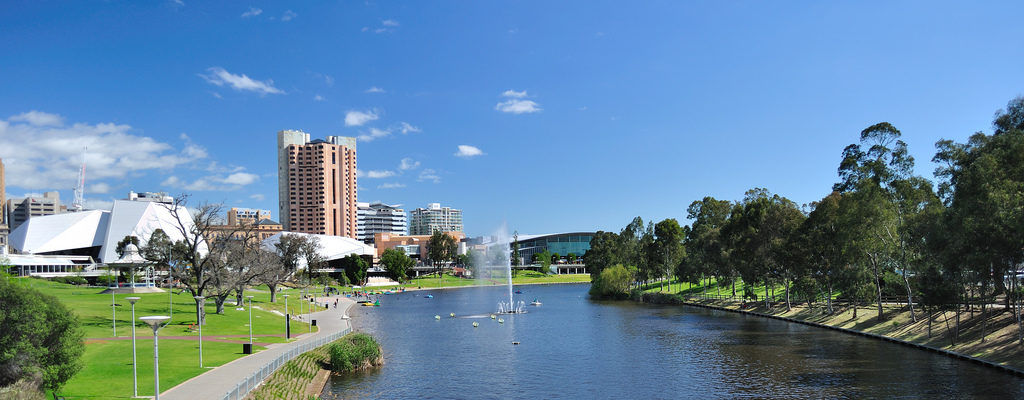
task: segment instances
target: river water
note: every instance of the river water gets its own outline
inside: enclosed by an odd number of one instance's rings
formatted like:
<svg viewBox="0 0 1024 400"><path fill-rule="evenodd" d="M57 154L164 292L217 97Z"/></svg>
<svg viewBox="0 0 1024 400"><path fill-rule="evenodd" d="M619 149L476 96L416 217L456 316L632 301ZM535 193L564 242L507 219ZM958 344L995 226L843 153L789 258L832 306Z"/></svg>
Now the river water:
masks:
<svg viewBox="0 0 1024 400"><path fill-rule="evenodd" d="M356 329L374 335L383 345L385 365L376 370L332 378L322 395L322 399L560 399L707 398L957 398L1024 398L1024 380L1010 374L933 353L891 343L793 323L702 308L594 301L587 297L588 284L522 286L516 300L541 300L543 306L527 306L528 314L498 316L504 324L488 318L508 289L491 287L411 292L381 297L381 307L353 307L351 312Z"/></svg>

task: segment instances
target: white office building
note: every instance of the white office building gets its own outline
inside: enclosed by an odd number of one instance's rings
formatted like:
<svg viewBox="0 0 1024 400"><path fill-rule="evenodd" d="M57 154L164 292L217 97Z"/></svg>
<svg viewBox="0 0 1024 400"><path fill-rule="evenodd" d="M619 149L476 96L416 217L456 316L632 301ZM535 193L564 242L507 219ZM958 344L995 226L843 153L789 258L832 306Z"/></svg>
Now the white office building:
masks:
<svg viewBox="0 0 1024 400"><path fill-rule="evenodd" d="M398 235L406 235L408 228L408 220L405 212L400 205L390 205L379 202L368 203L364 202L358 202L358 223L357 227L358 239L368 244L373 243L375 233L388 233Z"/></svg>

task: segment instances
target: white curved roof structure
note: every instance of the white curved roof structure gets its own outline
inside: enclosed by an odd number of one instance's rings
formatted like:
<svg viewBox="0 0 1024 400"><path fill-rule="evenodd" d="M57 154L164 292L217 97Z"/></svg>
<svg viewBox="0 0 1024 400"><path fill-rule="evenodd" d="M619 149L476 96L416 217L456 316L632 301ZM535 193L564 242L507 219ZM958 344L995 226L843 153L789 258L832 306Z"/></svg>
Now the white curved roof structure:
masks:
<svg viewBox="0 0 1024 400"><path fill-rule="evenodd" d="M340 259L351 254L374 256L376 253L374 246L366 244L358 240L346 237L292 232L281 232L265 239L262 243L264 249L271 251L275 250L275 245L279 243L282 235L311 236L318 238L320 246L320 255L327 261ZM305 260L302 260L300 267L305 269Z"/></svg>
<svg viewBox="0 0 1024 400"><path fill-rule="evenodd" d="M116 200L110 211L101 210L67 213L30 218L9 235L9 244L23 254L45 254L100 246L98 262L116 262L119 257L115 251L116 244L128 235L138 237L141 246L145 246L153 232L161 228L173 242L184 238L176 220L170 211L171 205L151 202ZM179 213L185 226L191 230L192 217L186 208ZM201 251L205 253L205 246L201 246Z"/></svg>
<svg viewBox="0 0 1024 400"><path fill-rule="evenodd" d="M110 213L109 211L94 210L82 212L57 214L48 216L32 217L12 232L9 236L10 245L24 253L47 253L73 249L89 248L103 245L102 236L105 232Z"/></svg>

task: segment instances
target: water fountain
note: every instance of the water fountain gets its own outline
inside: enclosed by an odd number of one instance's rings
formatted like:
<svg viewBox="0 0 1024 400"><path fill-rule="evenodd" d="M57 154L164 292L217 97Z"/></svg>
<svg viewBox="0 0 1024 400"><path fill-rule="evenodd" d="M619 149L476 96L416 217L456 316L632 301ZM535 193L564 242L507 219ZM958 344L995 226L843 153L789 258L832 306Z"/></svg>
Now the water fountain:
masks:
<svg viewBox="0 0 1024 400"><path fill-rule="evenodd" d="M512 314L525 313L525 302L521 301L516 303L513 297L512 270L510 252L512 240L510 239L504 224L495 234L495 245L488 248L488 253L495 253L493 254L488 254L487 260L500 260L500 265L506 274L508 293L508 302L501 301L497 305L497 313L502 314Z"/></svg>

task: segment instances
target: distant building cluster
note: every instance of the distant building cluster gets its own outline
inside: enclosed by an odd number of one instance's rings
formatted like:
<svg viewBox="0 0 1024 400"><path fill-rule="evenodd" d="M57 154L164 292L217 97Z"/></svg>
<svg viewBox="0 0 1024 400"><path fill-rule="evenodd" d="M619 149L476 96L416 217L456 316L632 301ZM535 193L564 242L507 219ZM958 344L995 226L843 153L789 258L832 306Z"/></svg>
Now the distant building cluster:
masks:
<svg viewBox="0 0 1024 400"><path fill-rule="evenodd" d="M335 260L350 252L377 259L385 249L399 249L422 263L426 261L427 243L431 234L440 232L453 236L458 242L463 253L467 247L461 210L435 203L407 212L401 205L382 202L358 202L357 161L356 137L328 136L323 139L311 139L310 134L296 130L277 131L278 187L278 212L276 222L270 210L237 207L227 210L221 224L208 227L207 240L230 237L236 239L259 240L269 247L285 233L317 236L332 253L325 258ZM164 192L131 192L122 200L115 200L110 210L69 210L61 201L59 192L53 191L21 198L7 199L3 160L0 160L0 254L6 254L25 273L60 274L87 264L97 266L117 260L114 247L126 236L136 236L143 247L155 230L162 230L174 239L180 227L168 211L177 207L175 198ZM183 209L181 215L188 215L188 210Z"/></svg>

